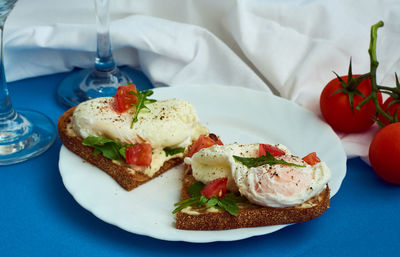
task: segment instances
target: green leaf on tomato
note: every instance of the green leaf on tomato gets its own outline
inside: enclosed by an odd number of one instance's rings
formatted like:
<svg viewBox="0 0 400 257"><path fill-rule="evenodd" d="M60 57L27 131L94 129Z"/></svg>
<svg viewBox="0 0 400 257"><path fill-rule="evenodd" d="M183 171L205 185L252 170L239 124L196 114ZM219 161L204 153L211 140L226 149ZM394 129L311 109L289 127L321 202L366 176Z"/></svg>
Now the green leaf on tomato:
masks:
<svg viewBox="0 0 400 257"><path fill-rule="evenodd" d="M132 105L136 107L135 115L134 113L132 120L131 127L132 128L134 123L138 121L138 116L139 112L145 109L149 110L149 109L146 105L146 104L150 104L156 102L156 100L147 98L147 97L152 95L154 91L150 90L146 90L144 91L139 91L135 92L133 91L129 91L130 94L132 94L136 96L138 100L137 104L134 104Z"/></svg>
<svg viewBox="0 0 400 257"><path fill-rule="evenodd" d="M254 167L256 167L268 164L271 165L280 164L297 167L306 167L303 165L299 165L294 163L290 163L283 160L276 159L273 155L266 151L265 155L259 157L253 158L242 157L234 155L233 157L235 160L240 162L249 168Z"/></svg>

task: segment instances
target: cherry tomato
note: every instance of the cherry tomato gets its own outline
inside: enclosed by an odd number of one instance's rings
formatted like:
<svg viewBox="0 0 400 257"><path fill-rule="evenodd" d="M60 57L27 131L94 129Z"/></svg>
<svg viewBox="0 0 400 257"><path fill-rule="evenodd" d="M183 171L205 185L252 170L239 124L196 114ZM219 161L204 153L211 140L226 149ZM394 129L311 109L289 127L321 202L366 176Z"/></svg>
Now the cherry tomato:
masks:
<svg viewBox="0 0 400 257"><path fill-rule="evenodd" d="M137 104L138 100L136 96L131 93L132 92L137 92L136 86L133 84L128 84L130 85L119 86L115 95L114 96L115 101L113 106L116 111L120 113L121 113L125 112L131 108L132 108L132 105Z"/></svg>
<svg viewBox="0 0 400 257"><path fill-rule="evenodd" d="M218 141L215 140L208 136L202 135L199 136L199 137L193 145L192 145L188 154L188 157L192 157L193 155L194 154L204 148L207 148L212 146L216 144L221 145L223 145L222 141L218 139Z"/></svg>
<svg viewBox="0 0 400 257"><path fill-rule="evenodd" d="M374 122L374 118L376 117L376 111L374 103L371 101L362 106L361 111L354 108L364 99L361 95L354 94L353 101L354 111L352 110L348 95L342 92L333 93L342 88L341 84L338 78L335 78L328 83L323 90L320 97L320 106L321 112L326 121L333 129L347 133L360 132L367 130ZM365 79L359 84L358 89L366 98L371 94L371 83L369 79ZM378 91L377 96L380 103L382 102L382 95ZM342 76L342 81L347 82L348 76ZM353 75L354 78L360 75Z"/></svg>
<svg viewBox="0 0 400 257"><path fill-rule="evenodd" d="M396 122L388 125L381 129L376 135L372 141L369 148L369 159L372 167L377 174L383 179L388 182L396 184L400 184L400 123Z"/></svg>
<svg viewBox="0 0 400 257"><path fill-rule="evenodd" d="M382 107L383 110L388 113L393 117L394 114L397 110L397 115L399 122L400 120L400 102L398 102L394 103L389 106L388 105L395 99L391 96L387 98L383 104ZM389 123L389 122L382 114L378 114L378 120L381 121L384 125L388 125Z"/></svg>
<svg viewBox="0 0 400 257"><path fill-rule="evenodd" d="M320 160L315 152L313 152L309 154L302 158L302 160L303 160L308 164L313 166L314 165L320 162Z"/></svg>
<svg viewBox="0 0 400 257"><path fill-rule="evenodd" d="M228 179L226 178L218 178L206 184L201 191L201 194L208 198L210 198L214 196L216 196L219 198L221 198L225 196L227 183Z"/></svg>
<svg viewBox="0 0 400 257"><path fill-rule="evenodd" d="M272 156L276 157L278 156L285 155L285 152L279 148L269 144L259 144L259 156L267 155L266 154L266 152L269 152Z"/></svg>
<svg viewBox="0 0 400 257"><path fill-rule="evenodd" d="M151 164L152 158L152 148L150 144L146 143L139 143L141 144L136 144L132 146L126 148L126 162L129 164L133 164L141 166L148 166Z"/></svg>

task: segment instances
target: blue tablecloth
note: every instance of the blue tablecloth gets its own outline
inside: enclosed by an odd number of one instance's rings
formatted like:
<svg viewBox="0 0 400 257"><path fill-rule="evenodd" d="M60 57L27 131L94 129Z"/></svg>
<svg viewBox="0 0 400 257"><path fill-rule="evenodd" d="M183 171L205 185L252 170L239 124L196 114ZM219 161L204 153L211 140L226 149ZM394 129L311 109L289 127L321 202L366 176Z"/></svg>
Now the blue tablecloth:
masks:
<svg viewBox="0 0 400 257"><path fill-rule="evenodd" d="M64 187L58 168L59 151L62 143L57 139L53 146L41 156L19 164L8 166L0 166L0 256L176 256L180 255L191 256L355 256L400 256L400 186L395 186L380 180L370 167L359 159L348 160L347 174L339 191L331 200L330 209L317 219L301 224L292 225L274 233L233 242L220 242L201 244L163 241L126 232L97 218L78 204ZM58 118L66 109L56 101L56 90L58 83L68 74L64 73L9 83L9 88L13 105L17 108L29 108L44 112L56 123Z"/></svg>

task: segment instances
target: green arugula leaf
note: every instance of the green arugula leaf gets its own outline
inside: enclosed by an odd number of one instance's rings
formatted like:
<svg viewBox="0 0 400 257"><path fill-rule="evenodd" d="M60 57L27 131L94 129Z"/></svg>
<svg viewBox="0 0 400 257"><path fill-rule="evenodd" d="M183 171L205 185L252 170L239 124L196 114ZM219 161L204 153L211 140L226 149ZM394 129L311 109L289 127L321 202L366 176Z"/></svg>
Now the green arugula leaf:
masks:
<svg viewBox="0 0 400 257"><path fill-rule="evenodd" d="M219 206L223 209L229 213L234 216L237 216L239 208L234 200L227 198L224 197L224 198L219 199L218 206Z"/></svg>
<svg viewBox="0 0 400 257"><path fill-rule="evenodd" d="M206 202L207 207L211 207L217 205L219 201L217 197L215 196L213 196L213 197L209 199L207 203Z"/></svg>
<svg viewBox="0 0 400 257"><path fill-rule="evenodd" d="M272 165L277 164L281 164L291 166L300 167L304 167L306 166L287 162L283 160L278 160L267 151L266 150L266 154L267 155L254 158L250 158L242 157L234 155L233 157L235 160L240 162L246 166L250 168L252 167L256 167L261 166L267 164Z"/></svg>
<svg viewBox="0 0 400 257"><path fill-rule="evenodd" d="M122 145L111 139L101 137L91 136L87 136L82 142L83 145L92 147L95 149L93 155L95 156L99 154L101 154L107 158L114 160L126 159L126 148L132 146L132 144L126 145Z"/></svg>
<svg viewBox="0 0 400 257"><path fill-rule="evenodd" d="M186 150L185 149L184 147L173 148L167 147L163 149L167 157L168 156L172 156L177 154L182 153Z"/></svg>
<svg viewBox="0 0 400 257"><path fill-rule="evenodd" d="M138 115L141 110L145 109L149 110L149 108L145 105L148 104L156 102L156 100L154 99L148 99L147 97L152 95L154 91L150 90L146 90L145 91L141 91L133 92L135 91L130 91L128 92L136 96L137 96L138 100L138 102L139 103L132 105L136 107L136 110L134 115L132 119L131 128L132 128L134 123L138 121Z"/></svg>
<svg viewBox="0 0 400 257"><path fill-rule="evenodd" d="M201 195L199 201L197 205L199 206L203 206L204 205L208 202L209 198L208 198L203 195Z"/></svg>
<svg viewBox="0 0 400 257"><path fill-rule="evenodd" d="M112 142L108 143L107 143L101 146L94 146L95 149L99 151L107 158L114 160L118 160L122 157L119 151L120 150L120 146L114 143L110 143Z"/></svg>
<svg viewBox="0 0 400 257"><path fill-rule="evenodd" d="M232 193L224 195L226 196L219 199L215 196L208 198L201 194L201 190L204 186L204 184L200 182L195 182L188 188L188 192L192 197L188 199L176 203L173 205L177 207L171 212L174 214L187 207L192 206L197 206L202 207L200 206L211 207L217 207L222 209L234 216L237 216L238 214L239 207L237 206L237 202L242 202L246 200L242 197L239 197Z"/></svg>
<svg viewBox="0 0 400 257"><path fill-rule="evenodd" d="M90 146L94 148L95 149L94 153L94 157L95 156L101 153L102 154L107 158L114 160L118 160L124 158L124 157L125 156L121 155L120 150L122 146L113 140L101 137L98 137L90 136L85 138L82 142L83 145Z"/></svg>
<svg viewBox="0 0 400 257"><path fill-rule="evenodd" d="M203 189L204 185L204 184L200 182L196 182L192 184L188 189L189 190L187 190L190 196L193 197L201 196L201 190Z"/></svg>
<svg viewBox="0 0 400 257"><path fill-rule="evenodd" d="M178 206L172 213L174 214L187 207L195 205L200 201L200 196L196 197L194 197L178 202L174 204L174 206Z"/></svg>
<svg viewBox="0 0 400 257"><path fill-rule="evenodd" d="M97 149L94 149L93 155L96 156L99 154L101 154L101 151Z"/></svg>
<svg viewBox="0 0 400 257"><path fill-rule="evenodd" d="M119 150L120 155L125 159L126 159L126 148L134 145L130 144L128 145L121 146L121 148Z"/></svg>

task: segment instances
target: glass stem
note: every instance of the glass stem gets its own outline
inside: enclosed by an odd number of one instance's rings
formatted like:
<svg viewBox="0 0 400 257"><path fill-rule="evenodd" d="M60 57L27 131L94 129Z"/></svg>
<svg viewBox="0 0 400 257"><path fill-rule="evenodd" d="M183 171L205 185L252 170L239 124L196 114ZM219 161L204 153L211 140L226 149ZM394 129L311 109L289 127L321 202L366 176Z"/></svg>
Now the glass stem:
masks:
<svg viewBox="0 0 400 257"><path fill-rule="evenodd" d="M7 86L5 72L3 62L4 61L3 56L3 33L4 27L0 25L0 50L1 54L0 59L0 91L0 122L2 122L11 119L16 113L11 103Z"/></svg>
<svg viewBox="0 0 400 257"><path fill-rule="evenodd" d="M115 69L116 65L113 58L111 48L111 44L109 32L109 0L95 0L96 19L97 27L97 47L95 63L95 70L102 72L109 72Z"/></svg>

